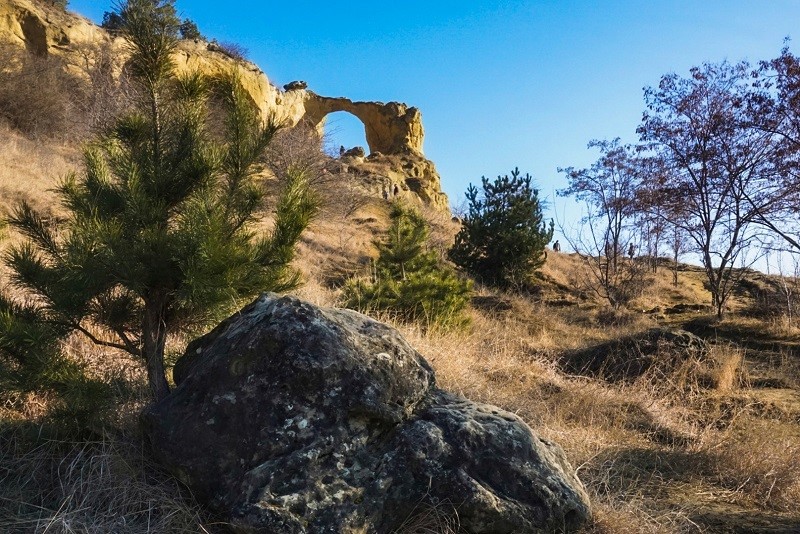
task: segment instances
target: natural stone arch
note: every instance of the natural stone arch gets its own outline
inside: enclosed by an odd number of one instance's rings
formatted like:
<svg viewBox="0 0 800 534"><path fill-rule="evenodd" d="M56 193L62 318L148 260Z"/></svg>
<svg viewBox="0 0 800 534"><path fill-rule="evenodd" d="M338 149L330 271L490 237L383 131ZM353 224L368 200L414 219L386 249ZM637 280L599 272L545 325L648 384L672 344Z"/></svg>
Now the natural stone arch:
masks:
<svg viewBox="0 0 800 534"><path fill-rule="evenodd" d="M364 124L365 135L370 152L378 152L389 155L412 152L421 154L424 135L420 111L414 107L409 107L402 103L392 102L386 104L379 102L355 102L344 97L334 98L320 96L310 91L306 91L303 116L300 120L314 127L321 129L328 114L341 111L347 112L355 116Z"/></svg>

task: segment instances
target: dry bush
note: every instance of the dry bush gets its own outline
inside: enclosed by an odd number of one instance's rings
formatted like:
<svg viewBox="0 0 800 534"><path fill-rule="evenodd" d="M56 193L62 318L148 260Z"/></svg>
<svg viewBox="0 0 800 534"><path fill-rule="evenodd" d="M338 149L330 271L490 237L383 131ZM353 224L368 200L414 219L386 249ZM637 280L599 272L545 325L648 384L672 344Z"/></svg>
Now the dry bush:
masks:
<svg viewBox="0 0 800 534"><path fill-rule="evenodd" d="M0 46L0 61L2 76L0 80L0 117L8 124L27 135L33 137L63 138L75 135L76 127L80 133L79 107L73 96L80 90L80 83L77 78L66 73L65 66L61 60L52 56L41 56L30 54L11 45Z"/></svg>
<svg viewBox="0 0 800 534"><path fill-rule="evenodd" d="M212 42L208 44L208 49L212 51L219 52L237 61L246 61L249 53L248 49L242 45L238 43L230 41L225 41L221 42L213 39Z"/></svg>
<svg viewBox="0 0 800 534"><path fill-rule="evenodd" d="M745 384L747 380L746 371L744 366L745 350L730 344L719 344L711 348L711 367L708 371L713 386L717 391L726 392L736 389Z"/></svg>
<svg viewBox="0 0 800 534"><path fill-rule="evenodd" d="M29 53L12 45L0 45L0 118L7 124L30 137L74 141L81 141L108 124L124 107L129 98L124 78L120 78L121 64L108 43L97 45L84 45L75 48L83 64L76 66L67 65L61 58L53 55L42 56Z"/></svg>
<svg viewBox="0 0 800 534"><path fill-rule="evenodd" d="M288 177L290 168L300 168L310 173L314 181L321 179L324 170L330 159L323 152L323 137L317 129L305 123L301 123L296 126L279 130L266 152L265 157L269 168L278 179L284 180Z"/></svg>
<svg viewBox="0 0 800 534"><path fill-rule="evenodd" d="M133 89L124 75L122 57L114 51L111 43L102 42L95 45L86 44L74 47L81 57L80 76L83 82L80 88L72 96L77 102L80 112L80 119L83 124L83 129L88 133L98 132L112 125L114 121L128 106L134 97Z"/></svg>

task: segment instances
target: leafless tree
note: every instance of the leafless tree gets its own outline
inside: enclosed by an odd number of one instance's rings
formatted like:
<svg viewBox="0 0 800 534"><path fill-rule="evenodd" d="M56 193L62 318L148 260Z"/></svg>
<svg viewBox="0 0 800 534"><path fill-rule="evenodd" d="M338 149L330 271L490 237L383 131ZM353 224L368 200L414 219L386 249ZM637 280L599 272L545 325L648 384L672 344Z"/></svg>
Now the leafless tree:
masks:
<svg viewBox="0 0 800 534"><path fill-rule="evenodd" d="M786 143L783 137L763 127L763 118L755 115L749 103L758 92L758 77L745 62L737 64L719 63L693 68L687 78L672 74L663 76L658 86L645 89L646 111L638 131L641 139L659 162L663 172L644 175L643 185L652 201L658 203L664 218L684 232L701 259L706 275L712 303L719 318L723 315L727 298L744 271L735 268L759 234L756 221L775 212L783 195L781 185L788 179L782 157L786 150Z"/></svg>
<svg viewBox="0 0 800 534"><path fill-rule="evenodd" d="M635 223L637 214L638 164L634 148L621 145L619 138L611 141L591 141L588 147L600 149L601 157L588 169L563 168L558 170L567 176L569 187L558 192L558 196L571 196L586 205L586 213L581 222L582 226L576 233L563 232L570 244L583 259L590 290L607 301L615 309L625 305L643 291L645 268L641 263L625 257L626 253L635 243L638 232Z"/></svg>

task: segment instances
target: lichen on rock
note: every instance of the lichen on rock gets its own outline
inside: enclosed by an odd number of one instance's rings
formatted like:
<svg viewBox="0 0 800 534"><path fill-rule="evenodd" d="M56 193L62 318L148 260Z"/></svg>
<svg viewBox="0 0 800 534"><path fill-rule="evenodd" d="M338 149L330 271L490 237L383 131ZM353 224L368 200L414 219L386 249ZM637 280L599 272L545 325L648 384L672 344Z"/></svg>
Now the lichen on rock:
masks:
<svg viewBox="0 0 800 534"><path fill-rule="evenodd" d="M239 531L280 533L345 532L392 532L422 505L449 506L467 533L544 532L576 530L590 515L587 496L559 446L537 437L519 417L495 407L476 403L437 389L433 369L394 329L353 311L319 308L293 298L264 295L191 345L175 367L176 389L167 399L149 408L142 418L158 459Z"/></svg>

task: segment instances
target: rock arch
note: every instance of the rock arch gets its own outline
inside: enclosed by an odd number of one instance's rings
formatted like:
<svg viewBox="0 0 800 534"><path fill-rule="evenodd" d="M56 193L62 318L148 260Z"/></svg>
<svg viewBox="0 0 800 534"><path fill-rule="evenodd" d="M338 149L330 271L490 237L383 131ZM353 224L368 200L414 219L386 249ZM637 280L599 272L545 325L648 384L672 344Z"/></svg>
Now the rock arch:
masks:
<svg viewBox="0 0 800 534"><path fill-rule="evenodd" d="M389 155L413 152L421 155L424 135L420 111L414 107L409 107L402 103L360 102L341 97L335 98L321 96L307 90L304 105L304 113L300 120L321 129L328 114L341 111L347 112L358 118L364 125L366 138L370 151Z"/></svg>

